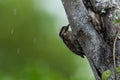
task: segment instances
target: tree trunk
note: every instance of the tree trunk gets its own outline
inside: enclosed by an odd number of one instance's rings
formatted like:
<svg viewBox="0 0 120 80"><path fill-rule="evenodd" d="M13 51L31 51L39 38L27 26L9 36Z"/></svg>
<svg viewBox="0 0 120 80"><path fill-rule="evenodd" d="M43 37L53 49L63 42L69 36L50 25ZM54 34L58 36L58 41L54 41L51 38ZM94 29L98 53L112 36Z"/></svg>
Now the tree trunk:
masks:
<svg viewBox="0 0 120 80"><path fill-rule="evenodd" d="M115 66L120 66L120 40L117 39L117 41L115 47L115 60L114 62L113 50L113 46L115 37L119 27L119 24L115 24L112 22L120 17L120 13L117 12L119 12L120 2L119 0L62 0L69 22L72 30L72 34L77 38L79 45L80 43L79 47L81 47L85 54L90 64L94 74L96 80L101 80L101 76L104 71L107 70L111 70L112 72L112 74L108 80L120 80L119 76L116 72L115 74ZM115 61L115 65L114 63Z"/></svg>

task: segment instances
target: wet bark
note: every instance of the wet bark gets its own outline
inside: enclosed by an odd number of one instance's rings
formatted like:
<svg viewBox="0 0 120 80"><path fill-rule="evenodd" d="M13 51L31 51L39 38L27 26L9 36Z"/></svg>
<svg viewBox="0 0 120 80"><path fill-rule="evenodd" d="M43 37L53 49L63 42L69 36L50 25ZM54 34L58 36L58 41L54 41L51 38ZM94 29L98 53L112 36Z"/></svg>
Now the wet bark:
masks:
<svg viewBox="0 0 120 80"><path fill-rule="evenodd" d="M118 30L119 24L114 24L113 22L115 19L120 17L117 12L118 11L119 13L120 1L118 0L81 0L62 0L63 5L65 9L69 22L72 30L72 34L76 36L76 37L86 56L93 71L96 80L101 80L101 76L104 71L109 69L110 70L112 71L112 75L110 76L109 80L115 80L120 80L118 75L115 73L117 75L115 79L114 73L113 54L113 45L115 36ZM115 52L116 58L116 66L120 66L120 40L117 40L116 49L116 54ZM96 15L92 17L90 14L89 10L93 12ZM96 20L97 18L98 22ZM103 1L105 2L102 2Z"/></svg>

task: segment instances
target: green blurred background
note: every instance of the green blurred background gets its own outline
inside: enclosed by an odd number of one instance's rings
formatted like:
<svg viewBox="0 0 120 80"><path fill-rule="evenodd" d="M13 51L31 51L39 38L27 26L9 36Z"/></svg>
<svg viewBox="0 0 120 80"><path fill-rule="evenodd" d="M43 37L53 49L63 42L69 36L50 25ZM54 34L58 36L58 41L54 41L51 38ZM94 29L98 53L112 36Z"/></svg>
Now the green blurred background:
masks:
<svg viewBox="0 0 120 80"><path fill-rule="evenodd" d="M0 80L95 80L91 70L88 63L86 59L83 59L69 51L69 49L64 45L62 41L59 37L58 34L61 27L61 26L66 25L68 24L66 15L65 14L62 4L60 0L0 0Z"/></svg>

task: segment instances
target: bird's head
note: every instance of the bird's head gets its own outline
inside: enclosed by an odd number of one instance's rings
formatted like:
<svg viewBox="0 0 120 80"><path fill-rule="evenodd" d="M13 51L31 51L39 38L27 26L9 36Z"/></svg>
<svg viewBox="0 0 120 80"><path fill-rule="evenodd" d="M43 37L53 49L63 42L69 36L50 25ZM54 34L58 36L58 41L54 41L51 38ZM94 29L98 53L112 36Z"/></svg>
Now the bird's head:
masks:
<svg viewBox="0 0 120 80"><path fill-rule="evenodd" d="M59 36L62 37L64 36L62 35L65 35L69 28L69 23L67 26L63 26L60 31Z"/></svg>

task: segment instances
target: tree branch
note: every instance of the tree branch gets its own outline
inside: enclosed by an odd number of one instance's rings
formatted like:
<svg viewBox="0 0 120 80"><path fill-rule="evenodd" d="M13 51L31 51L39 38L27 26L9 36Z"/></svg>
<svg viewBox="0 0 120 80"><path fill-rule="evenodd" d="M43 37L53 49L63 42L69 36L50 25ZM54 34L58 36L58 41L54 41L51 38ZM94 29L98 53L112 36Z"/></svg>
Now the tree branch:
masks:
<svg viewBox="0 0 120 80"><path fill-rule="evenodd" d="M103 8L108 10L110 7L111 9L111 3L106 2L101 4L101 2L95 2L99 0L85 0L84 1L84 3L83 2L82 0L62 0L62 2L64 6L69 22L72 29L72 34L75 35L75 36L78 41L78 42L82 48L91 66L95 76L96 80L101 80L101 75L105 70L110 69L112 71L114 71L113 63L111 62L112 58L112 48L111 46L113 43L111 45L106 41L109 37L111 41L113 39L114 39L115 34L116 33L111 33L111 31L107 31L110 30L111 29L105 27L108 26L108 23L111 27L113 20L109 21L112 18L108 18L110 15L107 13L103 15L100 15L103 13L97 13L97 12L101 12ZM97 31L96 29L97 25L96 24L95 26L93 21L91 21L91 17L89 16L88 7L92 8L90 9L92 10L96 12L96 13L94 14L99 14L100 18L99 20L100 22L100 26L105 33L109 32L107 35L104 35L105 34L103 33L99 33L98 29ZM115 79L114 78L114 73L112 73L112 75L110 79L109 80ZM85 6L84 4L87 4L89 3L87 1L90 3L94 3L92 4L93 5L89 4L90 6ZM115 27L115 32L116 32L117 29ZM118 52L118 50L120 55L120 51L118 49L117 53ZM108 36L110 32L110 34L111 36ZM101 34L104 36L102 38ZM114 6L114 5L112 6L113 8ZM108 15L107 16L107 17L104 16ZM106 21L107 24L105 24ZM104 29L109 29L107 30ZM113 1L115 0L111 0ZM96 5L97 3L97 7ZM103 22L104 20L105 22ZM110 38L112 37L112 39ZM107 3L109 4L106 4ZM113 27L112 28L113 30Z"/></svg>

